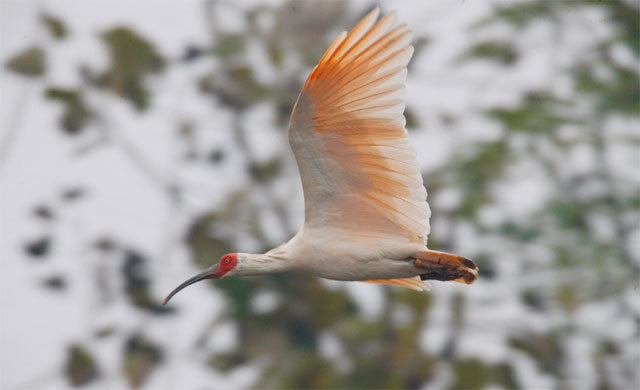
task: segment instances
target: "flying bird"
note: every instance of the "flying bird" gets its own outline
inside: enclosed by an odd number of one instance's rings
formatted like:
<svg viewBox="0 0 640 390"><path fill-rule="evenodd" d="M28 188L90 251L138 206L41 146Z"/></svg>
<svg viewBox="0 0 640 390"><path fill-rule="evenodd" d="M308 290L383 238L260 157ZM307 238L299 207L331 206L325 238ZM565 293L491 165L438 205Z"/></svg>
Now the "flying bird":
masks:
<svg viewBox="0 0 640 390"><path fill-rule="evenodd" d="M476 281L478 269L474 262L466 258L428 249L426 245L431 213L414 149L409 143L404 116L404 84L413 48L410 44L411 32L405 23L393 28L395 11L378 20L379 12L377 7L369 13L348 33L342 32L330 46L307 78L291 114L289 128L289 141L297 162L304 192L305 210L305 224L290 241L264 254L231 253L223 256L219 262L181 284L168 295L163 304L184 288L198 281L236 276L261 275L294 270L333 280L391 284L422 291L430 289L427 280L453 281L468 284Z"/></svg>

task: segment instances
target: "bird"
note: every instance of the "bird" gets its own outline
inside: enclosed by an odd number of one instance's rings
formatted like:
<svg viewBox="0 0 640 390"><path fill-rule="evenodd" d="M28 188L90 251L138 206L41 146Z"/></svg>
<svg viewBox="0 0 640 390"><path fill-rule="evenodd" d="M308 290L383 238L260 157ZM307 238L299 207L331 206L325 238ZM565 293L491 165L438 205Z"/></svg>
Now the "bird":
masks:
<svg viewBox="0 0 640 390"><path fill-rule="evenodd" d="M408 62L412 56L411 31L406 23L393 27L396 16L395 11L379 19L380 9L376 7L360 20L349 33L343 31L328 48L306 80L291 113L288 134L289 142L297 163L303 189L305 218L302 228L287 242L263 254L233 253L222 256L218 262L179 285L164 300L163 305L185 287L202 280L297 271L328 279L397 285L420 291L430 290L429 280L452 281L470 285L477 279L478 267L471 259L427 248L431 212L414 148L410 145L404 119L404 93Z"/></svg>

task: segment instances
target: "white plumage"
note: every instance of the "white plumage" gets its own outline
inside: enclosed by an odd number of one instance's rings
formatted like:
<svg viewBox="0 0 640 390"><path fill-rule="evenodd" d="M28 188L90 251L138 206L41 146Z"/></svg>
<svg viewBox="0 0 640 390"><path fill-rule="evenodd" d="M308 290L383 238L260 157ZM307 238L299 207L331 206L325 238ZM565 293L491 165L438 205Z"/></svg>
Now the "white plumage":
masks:
<svg viewBox="0 0 640 390"><path fill-rule="evenodd" d="M430 250L426 248L430 212L415 152L409 143L404 117L404 84L413 48L409 45L411 33L405 23L391 29L396 13L391 13L376 22L380 11L376 8L363 18L349 33L343 32L333 43L310 74L299 96L291 116L289 131L289 140L297 161L304 191L305 207L305 225L290 241L262 255L240 253L223 256L219 263L183 283L168 296L164 303L179 290L201 279L273 273L296 269L329 279L394 284L418 290L429 289L426 279L449 280L470 284L477 278L477 268L471 260L445 253Z"/></svg>

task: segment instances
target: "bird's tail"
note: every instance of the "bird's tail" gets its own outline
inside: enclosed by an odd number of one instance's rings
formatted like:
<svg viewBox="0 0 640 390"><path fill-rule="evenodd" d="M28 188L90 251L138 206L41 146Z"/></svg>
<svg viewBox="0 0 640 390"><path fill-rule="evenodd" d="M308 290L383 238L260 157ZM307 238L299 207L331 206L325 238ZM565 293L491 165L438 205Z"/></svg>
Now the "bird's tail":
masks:
<svg viewBox="0 0 640 390"><path fill-rule="evenodd" d="M472 260L455 255L443 252L428 250L420 252L414 256L415 260L415 266L426 271L420 274L421 280L429 280L452 281L460 283L469 284L473 283L477 278L478 268Z"/></svg>

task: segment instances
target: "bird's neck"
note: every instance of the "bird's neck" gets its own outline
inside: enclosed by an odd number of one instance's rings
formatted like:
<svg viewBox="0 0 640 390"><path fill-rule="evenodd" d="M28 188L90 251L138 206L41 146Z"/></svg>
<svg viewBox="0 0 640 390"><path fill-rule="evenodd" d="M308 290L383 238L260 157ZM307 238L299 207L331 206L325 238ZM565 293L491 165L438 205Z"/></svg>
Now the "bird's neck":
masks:
<svg viewBox="0 0 640 390"><path fill-rule="evenodd" d="M239 270L242 275L259 275L283 272L293 268L292 262L282 253L277 248L264 254L249 254L243 253L238 255L242 256L242 260L238 263L242 270Z"/></svg>

